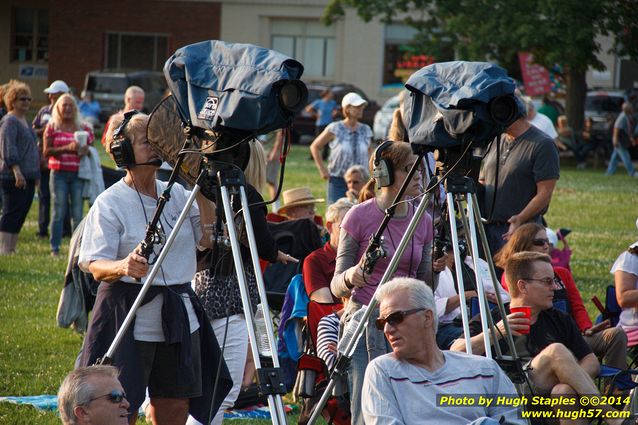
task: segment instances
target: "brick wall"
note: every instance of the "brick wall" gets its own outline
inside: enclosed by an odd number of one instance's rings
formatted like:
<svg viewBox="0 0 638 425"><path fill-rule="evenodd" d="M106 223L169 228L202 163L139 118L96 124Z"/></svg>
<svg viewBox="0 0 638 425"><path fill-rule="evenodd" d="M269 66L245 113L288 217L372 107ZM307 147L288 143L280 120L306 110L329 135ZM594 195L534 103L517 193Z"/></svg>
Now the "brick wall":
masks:
<svg viewBox="0 0 638 425"><path fill-rule="evenodd" d="M172 54L176 49L188 44L209 39L218 39L220 32L220 4L207 2L142 0L110 0L102 2L94 1L57 0L50 3L49 80L63 79L79 93L83 86L85 74L89 71L104 68L105 32L159 33L168 35L168 55Z"/></svg>

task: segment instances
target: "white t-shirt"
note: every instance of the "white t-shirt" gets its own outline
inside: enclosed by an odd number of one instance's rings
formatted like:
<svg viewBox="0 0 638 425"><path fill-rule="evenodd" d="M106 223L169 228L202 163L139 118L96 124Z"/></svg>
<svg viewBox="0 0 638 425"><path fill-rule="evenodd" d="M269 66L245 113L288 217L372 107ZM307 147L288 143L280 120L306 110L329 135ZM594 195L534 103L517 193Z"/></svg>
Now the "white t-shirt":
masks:
<svg viewBox="0 0 638 425"><path fill-rule="evenodd" d="M613 275L617 271L623 271L632 274L636 276L636 288L638 288L638 256L625 251L617 258L610 271ZM637 306L632 308L625 308L621 311L620 316L619 324L626 332L638 330L638 310Z"/></svg>
<svg viewBox="0 0 638 425"><path fill-rule="evenodd" d="M440 273L437 288L434 294L437 314L441 324L450 323L461 313L459 306L447 313L445 313L447 302L450 297L458 295L454 285L454 278L450 269L446 266L445 270ZM489 271L489 265L483 260L479 258L479 274L484 288L486 292L494 293L495 289ZM510 300L510 296L501 285L497 285L503 302L507 304ZM465 263L473 270L473 262L472 257L466 256Z"/></svg>
<svg viewBox="0 0 638 425"><path fill-rule="evenodd" d="M537 112L533 120L527 120L533 125L549 136L552 140L557 139L558 135L552 122L550 118L543 114Z"/></svg>
<svg viewBox="0 0 638 425"><path fill-rule="evenodd" d="M89 263L96 260L119 260L125 258L145 238L147 225L153 216L158 202L153 198L137 192L126 184L122 179L98 196L86 218L79 258L80 267L87 272ZM152 284L154 286L171 286L190 282L196 272L196 244L201 238L199 212L195 202L180 229ZM161 309L164 296L160 294L137 310L134 331L135 340L154 342L160 342L165 340L162 328ZM172 230L186 203L189 193L180 185L175 183L170 193L170 200L166 203L160 219L160 224L165 236L160 244L155 245L151 260L156 258ZM183 297L189 320L191 333L198 329L199 325L190 300L184 293ZM136 282L133 278L124 277L120 280L133 284L143 284L147 277L141 278L142 282ZM156 181L157 193L161 194L166 186L166 182ZM149 265L149 274L153 267Z"/></svg>

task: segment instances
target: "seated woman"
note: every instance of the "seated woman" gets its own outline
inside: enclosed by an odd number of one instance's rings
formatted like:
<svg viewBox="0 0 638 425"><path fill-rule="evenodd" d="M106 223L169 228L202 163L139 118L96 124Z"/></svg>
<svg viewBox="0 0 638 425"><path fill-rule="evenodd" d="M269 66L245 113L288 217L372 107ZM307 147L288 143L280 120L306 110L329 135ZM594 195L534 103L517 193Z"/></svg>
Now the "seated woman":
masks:
<svg viewBox="0 0 638 425"><path fill-rule="evenodd" d="M573 317L585 340L597 356L604 358L604 364L621 369L627 369L627 337L621 328L610 328L608 320L594 327L584 306L581 295L574 281L572 273L563 267L553 266L555 283L553 303L555 308L566 312ZM503 267L511 256L517 252L526 251L549 253L549 242L545 228L537 223L527 223L518 228L506 244L495 256L494 261L497 266ZM504 274L501 282L506 289L508 284Z"/></svg>
<svg viewBox="0 0 638 425"><path fill-rule="evenodd" d="M613 272L616 289L616 294L618 303L622 308L619 324L627 333L628 341L631 346L638 344L638 241L636 241L625 251L617 258L611 269L611 274ZM636 224L638 227L638 219Z"/></svg>

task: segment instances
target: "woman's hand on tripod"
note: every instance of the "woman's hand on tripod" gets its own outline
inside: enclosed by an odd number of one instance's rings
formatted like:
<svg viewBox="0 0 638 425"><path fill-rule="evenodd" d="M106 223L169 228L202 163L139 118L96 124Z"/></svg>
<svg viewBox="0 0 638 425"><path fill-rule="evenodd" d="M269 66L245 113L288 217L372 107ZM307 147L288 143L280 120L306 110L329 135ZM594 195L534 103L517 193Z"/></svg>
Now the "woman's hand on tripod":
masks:
<svg viewBox="0 0 638 425"><path fill-rule="evenodd" d="M288 254L278 251L277 260L277 262L284 263L282 264L295 263L299 263L299 260L293 257Z"/></svg>
<svg viewBox="0 0 638 425"><path fill-rule="evenodd" d="M351 288L361 288L365 286L366 282L364 276L363 264L357 264L351 267L345 271L345 275L344 278L347 285Z"/></svg>

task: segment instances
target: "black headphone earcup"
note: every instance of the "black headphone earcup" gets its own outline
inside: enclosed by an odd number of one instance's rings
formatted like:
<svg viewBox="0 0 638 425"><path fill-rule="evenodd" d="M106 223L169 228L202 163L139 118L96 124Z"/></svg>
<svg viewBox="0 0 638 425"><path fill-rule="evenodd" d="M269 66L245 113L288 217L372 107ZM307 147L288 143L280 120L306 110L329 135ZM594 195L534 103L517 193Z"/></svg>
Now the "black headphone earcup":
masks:
<svg viewBox="0 0 638 425"><path fill-rule="evenodd" d="M111 153L115 162L118 167L123 168L130 166L135 164L135 157L131 142L126 138L121 138L112 142L111 147Z"/></svg>

